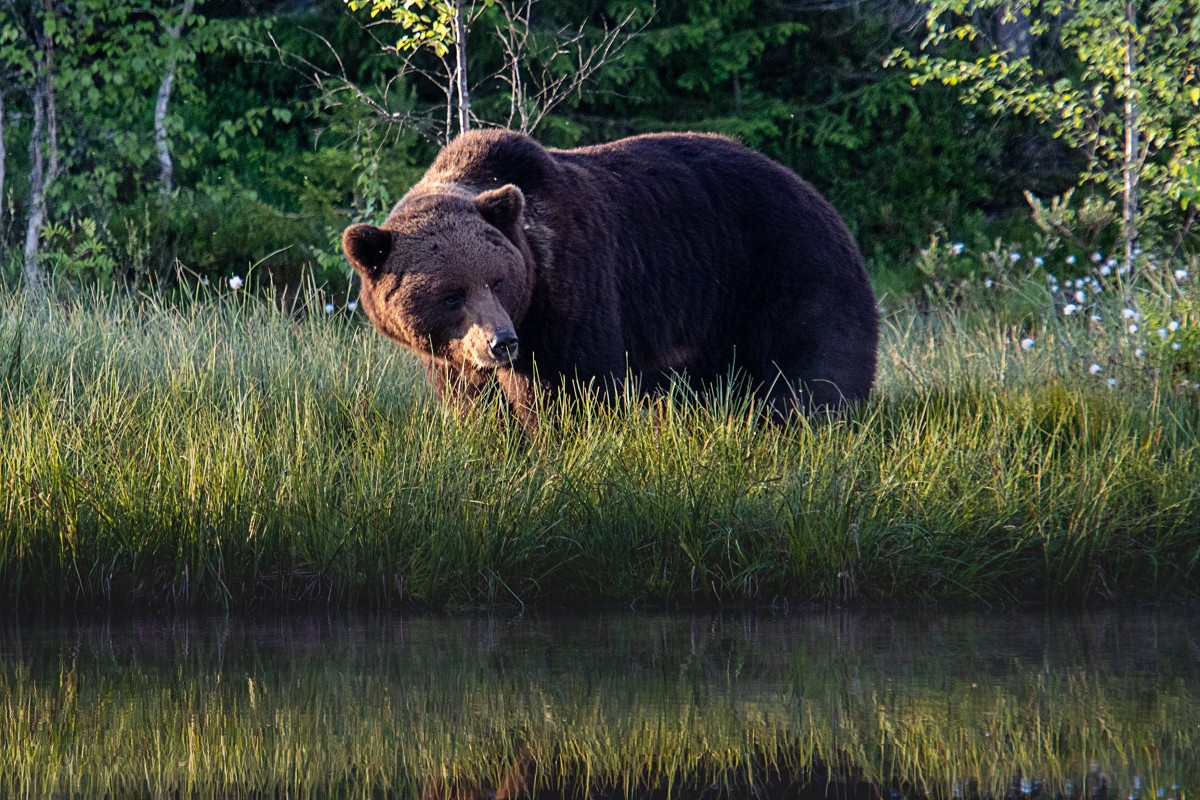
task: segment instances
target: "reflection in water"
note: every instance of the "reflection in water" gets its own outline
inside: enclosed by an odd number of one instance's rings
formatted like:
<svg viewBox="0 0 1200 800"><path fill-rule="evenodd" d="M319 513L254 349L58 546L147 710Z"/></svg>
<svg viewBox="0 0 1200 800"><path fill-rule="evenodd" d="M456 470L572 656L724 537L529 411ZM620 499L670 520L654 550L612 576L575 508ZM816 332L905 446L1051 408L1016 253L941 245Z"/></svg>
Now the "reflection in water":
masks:
<svg viewBox="0 0 1200 800"><path fill-rule="evenodd" d="M1184 800L1200 774L1200 624L1184 613L1113 613L1068 618L1039 616L810 614L779 618L598 615L507 620L495 617L299 616L265 619L26 621L0 624L0 795L390 797L469 800L592 796L614 800L679 797L852 798L1096 797L1111 800Z"/></svg>

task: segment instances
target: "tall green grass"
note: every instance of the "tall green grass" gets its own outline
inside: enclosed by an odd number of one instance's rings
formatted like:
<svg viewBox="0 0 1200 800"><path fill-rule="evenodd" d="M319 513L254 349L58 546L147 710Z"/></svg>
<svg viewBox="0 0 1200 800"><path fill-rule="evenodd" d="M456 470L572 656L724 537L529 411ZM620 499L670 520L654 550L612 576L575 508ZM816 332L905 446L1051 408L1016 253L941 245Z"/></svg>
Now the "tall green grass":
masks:
<svg viewBox="0 0 1200 800"><path fill-rule="evenodd" d="M475 419L460 422L428 396L412 360L353 314L287 313L244 293L202 295L181 305L115 295L92 295L37 305L20 294L0 293L0 596L7 605L173 604L179 606L314 603L390 605L408 601L454 606L541 601L634 603L951 601L1079 603L1096 598L1171 600L1200 594L1200 397L1178 352L1136 356L1136 340L1119 329L1057 314L1043 285L1015 282L1003 297L894 310L885 317L877 390L871 402L843 416L778 426L763 421L751 399L732 391L699 403L678 389L671 396L601 405L564 400L544 408L544 426L529 439L495 402Z"/></svg>

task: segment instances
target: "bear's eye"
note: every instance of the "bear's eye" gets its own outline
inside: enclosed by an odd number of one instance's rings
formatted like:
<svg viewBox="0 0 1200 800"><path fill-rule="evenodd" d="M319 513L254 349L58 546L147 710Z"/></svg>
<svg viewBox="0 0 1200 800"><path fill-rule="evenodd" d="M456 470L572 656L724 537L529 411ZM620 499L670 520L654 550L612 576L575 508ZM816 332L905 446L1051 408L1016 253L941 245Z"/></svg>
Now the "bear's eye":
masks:
<svg viewBox="0 0 1200 800"><path fill-rule="evenodd" d="M465 292L460 291L449 295L443 298L443 302L446 307L450 309L457 309L462 307L465 303Z"/></svg>
<svg viewBox="0 0 1200 800"><path fill-rule="evenodd" d="M502 285L503 279L498 278L492 282L490 288L494 292Z"/></svg>

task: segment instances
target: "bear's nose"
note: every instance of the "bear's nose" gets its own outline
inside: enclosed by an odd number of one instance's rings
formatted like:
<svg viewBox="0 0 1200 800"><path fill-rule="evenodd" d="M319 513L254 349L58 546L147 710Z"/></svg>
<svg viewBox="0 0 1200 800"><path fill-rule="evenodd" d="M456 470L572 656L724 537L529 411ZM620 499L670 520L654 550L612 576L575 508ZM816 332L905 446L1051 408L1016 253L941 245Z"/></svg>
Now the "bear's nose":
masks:
<svg viewBox="0 0 1200 800"><path fill-rule="evenodd" d="M516 335L513 331L499 331L492 339L489 344L493 356L498 359L506 359L510 360L515 358L518 350L518 339Z"/></svg>

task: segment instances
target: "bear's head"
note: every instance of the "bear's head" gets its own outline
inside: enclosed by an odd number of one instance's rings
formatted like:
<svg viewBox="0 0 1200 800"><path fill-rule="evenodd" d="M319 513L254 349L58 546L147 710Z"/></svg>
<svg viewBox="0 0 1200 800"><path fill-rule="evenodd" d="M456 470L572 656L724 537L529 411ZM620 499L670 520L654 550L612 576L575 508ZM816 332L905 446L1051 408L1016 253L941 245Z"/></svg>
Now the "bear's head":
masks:
<svg viewBox="0 0 1200 800"><path fill-rule="evenodd" d="M518 355L517 329L529 307L533 289L533 259L521 229L525 203L521 189L511 184L473 196L455 186L404 198L381 228L363 224L351 225L343 234L343 248L350 262L361 277L361 300L368 317L383 334L407 347L440 360L486 370L510 364Z"/></svg>

